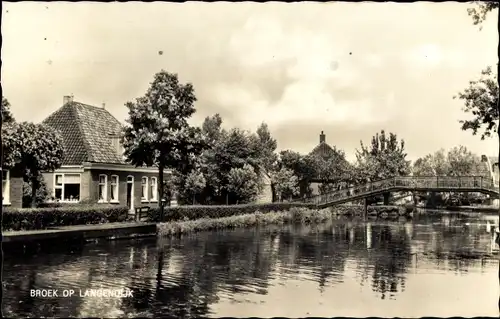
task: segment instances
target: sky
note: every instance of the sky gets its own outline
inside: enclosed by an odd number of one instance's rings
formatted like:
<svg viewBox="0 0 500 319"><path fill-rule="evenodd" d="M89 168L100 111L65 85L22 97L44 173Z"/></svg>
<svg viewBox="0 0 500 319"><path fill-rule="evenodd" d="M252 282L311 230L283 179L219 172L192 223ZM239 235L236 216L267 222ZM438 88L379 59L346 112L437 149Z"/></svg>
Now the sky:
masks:
<svg viewBox="0 0 500 319"><path fill-rule="evenodd" d="M287 3L228 3L222 2L154 3L28 2L4 3L2 15L2 86L16 120L39 122L63 105L63 95L73 95L75 101L98 106L103 104L119 121L125 121L127 114L125 103L143 95L156 72L163 69L179 75L180 81L193 83L197 97L196 112L191 122L197 126L208 116L219 112L226 128L237 127L254 131L262 121L267 123L280 149L291 149L306 154L318 144L320 131L324 131L329 144L345 151L352 160L361 140L368 144L373 135L383 129L404 139L409 159L413 160L439 149L463 145L478 154L496 155L498 142L496 138L484 141L468 132L462 132L458 121L468 117L462 112L463 102L452 97L467 87L469 81L478 78L482 69L497 62L497 14L491 12L481 31L467 14L470 3L373 3L309 2Z"/></svg>

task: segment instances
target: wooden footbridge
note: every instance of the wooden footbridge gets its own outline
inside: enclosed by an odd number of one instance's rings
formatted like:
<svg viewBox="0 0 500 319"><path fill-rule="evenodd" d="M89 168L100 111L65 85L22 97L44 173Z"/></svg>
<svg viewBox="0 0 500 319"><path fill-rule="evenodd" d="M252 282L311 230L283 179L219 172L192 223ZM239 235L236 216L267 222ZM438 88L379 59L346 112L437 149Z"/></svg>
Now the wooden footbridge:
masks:
<svg viewBox="0 0 500 319"><path fill-rule="evenodd" d="M310 197L303 200L304 202L309 203L316 204L318 208L322 208L353 201L363 199L377 195L385 194L393 192L410 192L414 191L421 192L477 192L489 195L494 198L500 198L499 187L494 185L493 179L487 178L480 176L443 176L421 177L409 176L407 177L396 177L355 186L323 194Z"/></svg>

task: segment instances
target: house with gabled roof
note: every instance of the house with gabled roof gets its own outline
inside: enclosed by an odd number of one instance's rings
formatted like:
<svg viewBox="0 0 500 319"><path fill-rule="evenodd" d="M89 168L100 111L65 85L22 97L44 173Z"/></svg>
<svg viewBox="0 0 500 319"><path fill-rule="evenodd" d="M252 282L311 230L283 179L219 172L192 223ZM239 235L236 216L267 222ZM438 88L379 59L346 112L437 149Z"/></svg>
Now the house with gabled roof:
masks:
<svg viewBox="0 0 500 319"><path fill-rule="evenodd" d="M319 136L319 144L308 154L311 155L320 157L324 159L328 159L329 158L335 154L335 152L332 147L328 144L326 142L326 136L322 130ZM317 195L320 193L319 190L321 183L312 183L311 182L310 187L312 190L312 195Z"/></svg>
<svg viewBox="0 0 500 319"><path fill-rule="evenodd" d="M310 155L314 155L319 156L326 159L334 155L335 151L333 149L330 145L326 143L326 136L322 130L319 136L319 143L310 153Z"/></svg>
<svg viewBox="0 0 500 319"><path fill-rule="evenodd" d="M120 139L122 125L104 106L98 107L74 101L73 97L65 96L62 106L44 120L43 124L50 126L60 133L63 140L64 154L62 166L53 172L48 172L43 174L49 193L53 200L65 203L76 203L81 202L126 205L133 211L135 207L144 206L156 207L159 203L158 192L158 169L154 167L136 167L126 162L123 153L123 149ZM166 170L164 181L170 179L171 172Z"/></svg>

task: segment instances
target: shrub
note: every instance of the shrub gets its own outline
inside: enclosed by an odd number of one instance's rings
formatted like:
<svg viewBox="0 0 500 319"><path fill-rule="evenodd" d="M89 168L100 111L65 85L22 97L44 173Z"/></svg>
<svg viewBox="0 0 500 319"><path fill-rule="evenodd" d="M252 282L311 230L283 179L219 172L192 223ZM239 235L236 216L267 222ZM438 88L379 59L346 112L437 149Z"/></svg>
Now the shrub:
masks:
<svg viewBox="0 0 500 319"><path fill-rule="evenodd" d="M253 204L235 205L213 206L187 206L165 207L164 215L164 221L194 220L204 218L218 218L241 215L248 214L252 214L257 211L261 213L267 213L273 211L278 212L288 210L294 207L314 208L315 205L299 203L271 203L267 204ZM160 221L159 208L152 208L149 213L150 214L149 219L156 222Z"/></svg>
<svg viewBox="0 0 500 319"><path fill-rule="evenodd" d="M3 214L3 230L30 230L45 229L51 227L75 225L97 224L126 221L128 218L128 208L123 206L114 206L108 205L104 206L98 205L91 206L73 205L75 206L38 208L4 209Z"/></svg>

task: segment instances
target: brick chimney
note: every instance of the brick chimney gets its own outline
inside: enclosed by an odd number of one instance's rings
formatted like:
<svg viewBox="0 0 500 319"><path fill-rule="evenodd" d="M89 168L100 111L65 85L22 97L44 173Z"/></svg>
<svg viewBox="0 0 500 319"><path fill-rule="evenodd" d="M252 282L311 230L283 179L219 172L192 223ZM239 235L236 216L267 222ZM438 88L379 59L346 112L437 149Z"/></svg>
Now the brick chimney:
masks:
<svg viewBox="0 0 500 319"><path fill-rule="evenodd" d="M321 131L320 138L320 143L326 143L326 137L323 131Z"/></svg>
<svg viewBox="0 0 500 319"><path fill-rule="evenodd" d="M63 98L63 105L67 104L68 103L73 102L73 95L69 96L69 95L65 96Z"/></svg>

